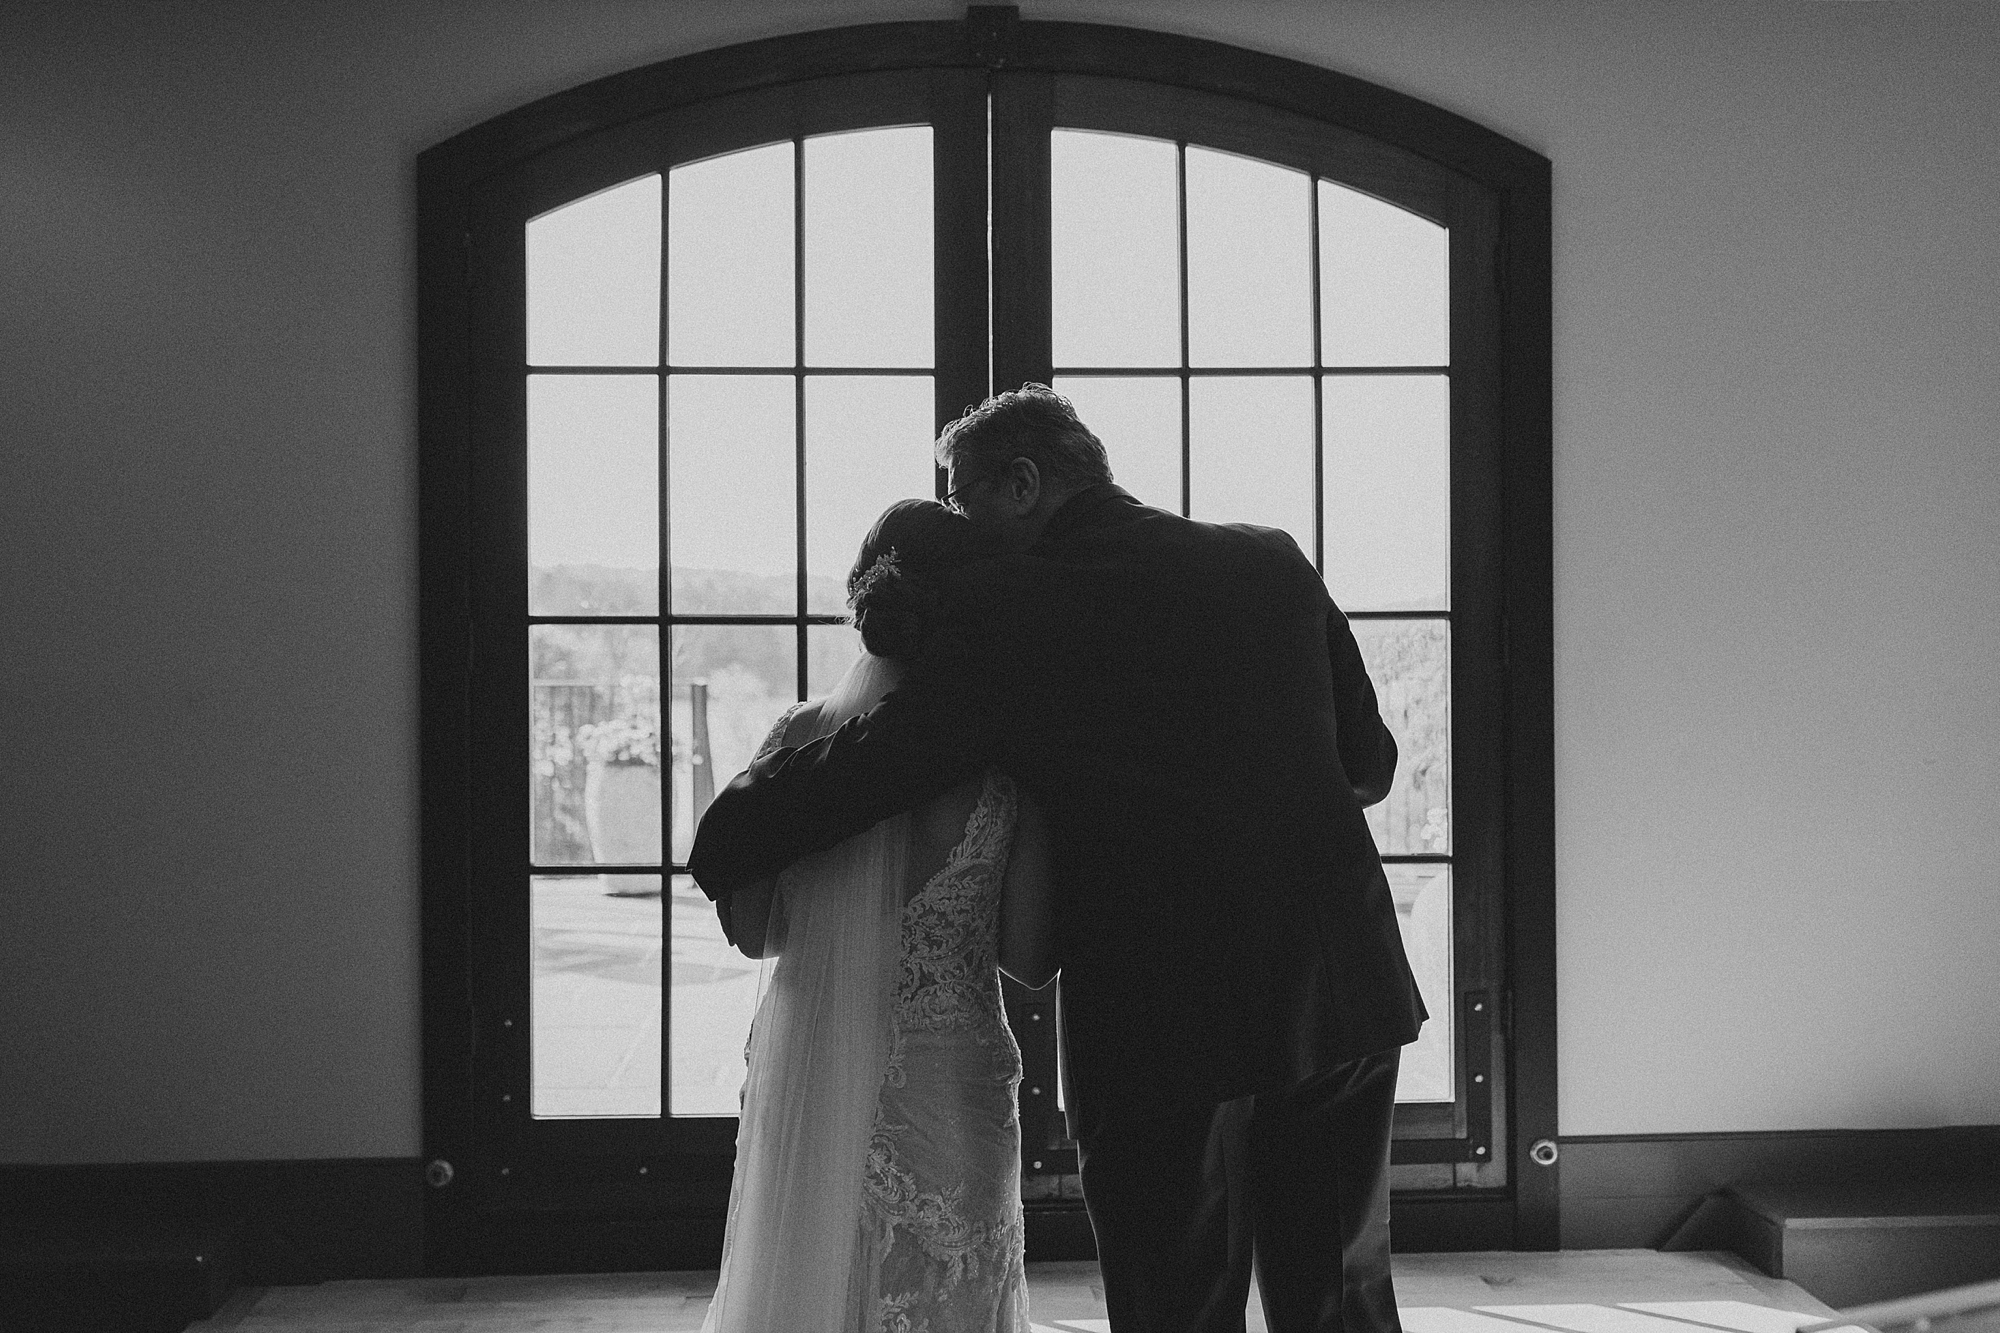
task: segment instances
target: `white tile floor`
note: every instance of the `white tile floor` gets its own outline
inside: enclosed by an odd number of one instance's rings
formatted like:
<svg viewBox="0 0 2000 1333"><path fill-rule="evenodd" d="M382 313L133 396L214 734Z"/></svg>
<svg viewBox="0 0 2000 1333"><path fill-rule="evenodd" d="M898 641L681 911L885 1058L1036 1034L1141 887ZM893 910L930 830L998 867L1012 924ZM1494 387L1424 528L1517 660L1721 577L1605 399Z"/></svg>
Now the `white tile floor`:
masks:
<svg viewBox="0 0 2000 1333"><path fill-rule="evenodd" d="M1833 1313L1793 1284L1766 1277L1731 1254L1669 1254L1641 1251L1400 1255L1395 1262L1399 1301L1406 1333L1788 1333ZM699 1329L715 1280L714 1272L341 1282L240 1291L215 1317L189 1328L257 1333L530 1333L693 1333ZM1031 1304L1037 1333L1109 1333L1095 1263L1031 1264ZM1249 1333L1268 1333L1253 1294L1249 1315Z"/></svg>

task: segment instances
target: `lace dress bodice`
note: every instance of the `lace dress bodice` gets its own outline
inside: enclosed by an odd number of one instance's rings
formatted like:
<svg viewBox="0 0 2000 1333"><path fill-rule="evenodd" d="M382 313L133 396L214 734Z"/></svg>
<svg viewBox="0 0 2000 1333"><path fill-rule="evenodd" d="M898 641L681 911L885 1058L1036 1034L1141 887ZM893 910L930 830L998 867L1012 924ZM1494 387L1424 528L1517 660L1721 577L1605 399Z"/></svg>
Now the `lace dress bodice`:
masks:
<svg viewBox="0 0 2000 1333"><path fill-rule="evenodd" d="M1017 795L1009 778L989 772L960 843L904 908L890 1054L865 1169L861 1238L871 1333L1026 1333L1028 1326L1019 1189L1020 1133L1015 1097L1021 1074L1020 1052L1005 1021L997 956L1000 891L1016 819Z"/></svg>
<svg viewBox="0 0 2000 1333"><path fill-rule="evenodd" d="M1001 774L989 773L962 837L943 865L906 905L902 921L900 978L894 1007L898 1030L939 1032L960 1029L984 1039L1009 1035L1004 1022L997 950L1000 889L1016 817L1017 798L1012 782Z"/></svg>

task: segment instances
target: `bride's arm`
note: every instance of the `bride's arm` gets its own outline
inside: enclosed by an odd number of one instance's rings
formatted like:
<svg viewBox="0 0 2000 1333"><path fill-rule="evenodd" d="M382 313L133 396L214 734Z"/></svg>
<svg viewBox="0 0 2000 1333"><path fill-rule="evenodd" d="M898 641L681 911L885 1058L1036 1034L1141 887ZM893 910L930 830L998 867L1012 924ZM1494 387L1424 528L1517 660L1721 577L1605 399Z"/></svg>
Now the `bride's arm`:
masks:
<svg viewBox="0 0 2000 1333"><path fill-rule="evenodd" d="M1054 940L1052 876L1050 872L1047 823L1038 806L1023 793L1019 799L1017 819L1002 888L1000 909L999 958L1001 970L1018 982L1033 989L1046 985L1059 971Z"/></svg>

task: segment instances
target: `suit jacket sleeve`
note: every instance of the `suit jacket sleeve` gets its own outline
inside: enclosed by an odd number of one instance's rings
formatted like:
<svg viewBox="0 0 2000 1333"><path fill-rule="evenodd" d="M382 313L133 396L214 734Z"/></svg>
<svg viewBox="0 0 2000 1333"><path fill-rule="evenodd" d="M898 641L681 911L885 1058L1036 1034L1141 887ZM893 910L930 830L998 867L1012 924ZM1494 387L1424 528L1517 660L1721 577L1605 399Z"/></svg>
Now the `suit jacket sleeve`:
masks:
<svg viewBox="0 0 2000 1333"><path fill-rule="evenodd" d="M757 760L718 793L703 816L688 860L689 872L711 900L842 841L972 778L997 755L992 696L962 663L926 662L872 710L809 744L775 751Z"/></svg>
<svg viewBox="0 0 2000 1333"><path fill-rule="evenodd" d="M1327 604L1327 638L1335 700L1338 753L1345 773L1363 808L1384 800L1391 786L1398 757L1397 743L1380 717L1376 694L1347 619L1329 597Z"/></svg>

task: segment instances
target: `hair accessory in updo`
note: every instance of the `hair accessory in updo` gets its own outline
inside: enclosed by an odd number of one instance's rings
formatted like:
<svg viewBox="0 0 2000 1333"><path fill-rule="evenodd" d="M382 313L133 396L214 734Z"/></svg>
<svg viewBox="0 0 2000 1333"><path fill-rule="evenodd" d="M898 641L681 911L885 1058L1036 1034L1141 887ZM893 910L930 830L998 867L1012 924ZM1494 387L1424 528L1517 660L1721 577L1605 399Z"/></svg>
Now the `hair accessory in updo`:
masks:
<svg viewBox="0 0 2000 1333"><path fill-rule="evenodd" d="M854 623L868 652L878 657L908 659L916 657L935 625L940 602L929 579L908 569L895 549L881 556L860 576L850 597Z"/></svg>
<svg viewBox="0 0 2000 1333"><path fill-rule="evenodd" d="M876 656L907 660L916 657L936 627L942 606L934 576L1000 552L997 542L963 517L932 500L904 500L890 506L871 528L848 580L849 605L867 651Z"/></svg>

